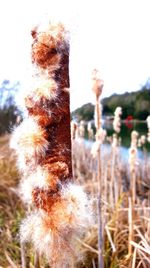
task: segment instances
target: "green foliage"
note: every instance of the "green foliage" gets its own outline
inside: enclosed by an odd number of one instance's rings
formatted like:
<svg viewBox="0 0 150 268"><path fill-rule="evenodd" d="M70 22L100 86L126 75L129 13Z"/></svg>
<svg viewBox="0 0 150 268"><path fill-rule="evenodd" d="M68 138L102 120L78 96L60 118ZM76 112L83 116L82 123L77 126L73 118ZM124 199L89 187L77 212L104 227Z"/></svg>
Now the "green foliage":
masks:
<svg viewBox="0 0 150 268"><path fill-rule="evenodd" d="M93 105L90 103L88 103L77 109L73 112L72 113L72 117L76 119L77 121L86 120L84 121L89 121L93 119L94 119L94 105Z"/></svg>
<svg viewBox="0 0 150 268"><path fill-rule="evenodd" d="M12 129L16 122L17 117L19 113L15 104L15 95L18 89L19 85L19 83L16 83L12 85L11 84L9 80L4 80L1 85L0 88L0 135L4 134L5 133L10 133Z"/></svg>
<svg viewBox="0 0 150 268"><path fill-rule="evenodd" d="M127 92L123 94L114 94L111 96L102 100L103 110L103 115L108 116L112 116L117 106L121 106L123 110L122 120L123 119L127 118L127 116L132 115L134 119L136 119L145 120L150 113L150 84L146 82L146 85L142 87L142 89L138 91L129 93ZM73 117L80 121L81 120L83 120L88 121L93 119L94 117L94 107L95 106L90 103L88 103L77 109L72 113Z"/></svg>

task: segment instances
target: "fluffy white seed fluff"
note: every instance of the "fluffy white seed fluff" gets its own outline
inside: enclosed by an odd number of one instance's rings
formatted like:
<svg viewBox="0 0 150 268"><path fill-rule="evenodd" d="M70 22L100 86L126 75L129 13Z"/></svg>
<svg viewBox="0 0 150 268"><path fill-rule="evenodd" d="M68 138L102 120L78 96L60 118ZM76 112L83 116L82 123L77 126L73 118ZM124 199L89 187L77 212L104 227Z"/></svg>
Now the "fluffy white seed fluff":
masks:
<svg viewBox="0 0 150 268"><path fill-rule="evenodd" d="M57 20L57 23L54 19L50 21L49 22L49 17L46 22L45 17L44 15L44 18L42 22L38 25L38 32L42 35L43 32L47 32L49 36L50 39L48 40L46 39L44 43L45 43L45 45L49 46L49 42L52 38L53 42L55 41L56 46L59 46L61 42L61 44L63 44L63 40L69 40L69 30L67 26L64 27L60 21L60 24ZM60 27L61 31L56 31L56 26L53 27L52 24L57 25L55 24L59 25L57 27ZM43 42L43 37L42 40Z"/></svg>
<svg viewBox="0 0 150 268"><path fill-rule="evenodd" d="M45 155L45 151L47 150L48 146L48 142L44 136L45 136L45 131L35 122L33 118L30 118L32 117L26 119L17 127L12 136L11 142L10 144L11 148L15 149L16 152L18 156L18 166L21 171L25 171L27 162L31 162L35 161L35 163L38 159L38 157L41 157Z"/></svg>
<svg viewBox="0 0 150 268"><path fill-rule="evenodd" d="M19 192L21 197L24 202L24 203L28 204L32 204L33 200L32 199L32 193L33 189L37 188L48 189L49 185L47 179L49 176L48 171L44 169L40 166L37 166L36 171L31 174L22 180L19 187Z"/></svg>
<svg viewBox="0 0 150 268"><path fill-rule="evenodd" d="M37 104L42 100L47 100L56 99L57 97L57 87L58 89L56 82L52 79L47 80L43 81L39 79L37 79L36 83L27 91L26 91L24 95L25 105L29 106L27 107L32 107Z"/></svg>
<svg viewBox="0 0 150 268"><path fill-rule="evenodd" d="M75 248L71 248L71 241L73 244L73 240L70 234L67 233L67 231L63 233L61 231L61 233L57 231L52 231L49 227L48 220L47 216L41 213L41 211L36 213L32 214L25 219L20 229L22 241L27 242L32 240L32 242L34 246L41 256L43 253L47 258L50 263L53 267L64 267L64 268L72 262L72 260L75 256L74 254Z"/></svg>
<svg viewBox="0 0 150 268"><path fill-rule="evenodd" d="M29 241L31 240L35 247L41 254L46 253L47 258L53 262L54 264L57 259L57 267L63 267L60 265L71 263L71 260L79 255L79 252L77 252L76 244L77 242L76 238L82 236L87 229L91 223L91 212L90 203L86 195L83 191L81 186L78 186L70 183L69 185L62 187L61 194L61 199L57 201L53 206L50 215L47 214L41 210L34 213L27 217L23 222L21 228L21 239L24 241Z"/></svg>
<svg viewBox="0 0 150 268"><path fill-rule="evenodd" d="M86 194L83 190L81 186L70 183L62 188L62 198L66 207L66 213L67 211L68 215L72 215L72 221L71 226L78 229L78 233L81 229L81 233L83 230L83 228L88 228L91 223L91 213L90 204Z"/></svg>
<svg viewBox="0 0 150 268"><path fill-rule="evenodd" d="M34 107L34 105L39 104L41 100L47 100L49 101L53 99L56 99L58 94L57 89L58 91L58 86L56 82L52 78L50 79L45 76L46 75L41 76L43 75L39 76L35 77L37 78L32 78L31 82L29 78L29 80L28 84L26 83L25 87L22 87L22 90L21 90L16 98L17 103L20 108L24 110L26 109L26 105L29 109L30 108Z"/></svg>

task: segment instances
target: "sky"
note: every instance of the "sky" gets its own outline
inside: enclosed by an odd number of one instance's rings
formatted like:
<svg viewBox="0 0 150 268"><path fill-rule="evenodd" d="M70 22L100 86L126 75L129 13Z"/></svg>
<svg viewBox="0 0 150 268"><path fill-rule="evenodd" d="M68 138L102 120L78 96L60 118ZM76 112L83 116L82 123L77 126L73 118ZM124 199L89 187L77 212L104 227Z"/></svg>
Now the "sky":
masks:
<svg viewBox="0 0 150 268"><path fill-rule="evenodd" d="M94 96L91 90L91 72L95 67L99 70L101 77L104 81L104 85L102 97L106 97L115 93L120 94L126 91L130 92L140 89L150 75L150 15L149 17L150 4L150 0L78 0L74 1L70 0L0 0L0 79L1 83L5 79L9 79L11 82L19 80L21 84L25 85L29 77L30 53L31 42L30 31L37 23L42 23L50 19L60 20L65 23L70 30L70 57L71 111L87 102L94 102Z"/></svg>

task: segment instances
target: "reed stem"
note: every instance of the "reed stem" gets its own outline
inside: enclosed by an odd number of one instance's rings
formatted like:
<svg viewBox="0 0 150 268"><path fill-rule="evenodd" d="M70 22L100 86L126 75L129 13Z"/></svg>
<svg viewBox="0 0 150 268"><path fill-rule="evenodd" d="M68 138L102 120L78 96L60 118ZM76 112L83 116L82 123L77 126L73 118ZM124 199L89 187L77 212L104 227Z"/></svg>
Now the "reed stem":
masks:
<svg viewBox="0 0 150 268"><path fill-rule="evenodd" d="M21 250L21 267L23 268L27 268L26 258L25 251L25 245L21 240L20 244Z"/></svg>
<svg viewBox="0 0 150 268"><path fill-rule="evenodd" d="M129 204L128 216L129 230L128 245L128 255L131 256L133 248L131 242L132 240L133 242L133 205L132 201L133 202L131 197L130 196L128 200Z"/></svg>
<svg viewBox="0 0 150 268"><path fill-rule="evenodd" d="M103 252L103 238L102 215L102 205L101 201L102 189L101 170L101 151L99 146L98 153L97 162L98 164L97 171L98 191L98 204L97 208L98 216L98 266L99 268L103 268L104 267ZM97 122L96 121L97 128L96 130L97 134L101 126L100 117L99 96L96 96L96 106Z"/></svg>
<svg viewBox="0 0 150 268"><path fill-rule="evenodd" d="M37 251L35 251L34 262L34 268L40 268L40 262L39 255Z"/></svg>

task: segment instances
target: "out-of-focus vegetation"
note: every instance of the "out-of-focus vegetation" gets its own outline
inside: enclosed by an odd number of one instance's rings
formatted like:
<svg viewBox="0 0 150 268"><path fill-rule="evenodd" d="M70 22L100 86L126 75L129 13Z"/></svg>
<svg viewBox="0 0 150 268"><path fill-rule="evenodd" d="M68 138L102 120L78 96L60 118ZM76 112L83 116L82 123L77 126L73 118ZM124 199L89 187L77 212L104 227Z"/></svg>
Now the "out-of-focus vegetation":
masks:
<svg viewBox="0 0 150 268"><path fill-rule="evenodd" d="M12 129L12 128L16 122L17 117L19 113L15 103L15 95L17 92L19 88L19 84L18 82L13 84L8 80L4 80L1 85L0 88L0 135L4 134L5 133L10 133Z"/></svg>
<svg viewBox="0 0 150 268"><path fill-rule="evenodd" d="M103 108L103 115L106 116L112 116L116 107L121 106L123 110L123 116L122 118L124 119L131 115L135 119L141 120L145 120L149 114L150 112L150 85L149 80L142 88L141 90L134 92L129 93L127 92L123 94L119 95L120 94L114 94L111 96L102 100ZM90 103L88 103L77 109L73 112L72 111L72 116L78 120L78 121L83 120L88 121L93 119L94 117L94 105Z"/></svg>
<svg viewBox="0 0 150 268"><path fill-rule="evenodd" d="M138 163L136 170L136 204L131 204L131 174L129 170L129 163L124 161L123 156L121 155L119 147L116 148L115 159L113 155L113 147L111 147L107 150L101 149L101 173L102 193L101 197L102 209L104 249L103 253L104 259L104 267L107 268L138 268L148 268L150 264L149 259L150 254L149 233L149 215L150 209L149 200L150 186L149 181L150 163L147 157L142 162L137 159ZM86 146L85 142L81 139L76 139L73 144L73 164L74 176L76 180L79 180L80 184L84 186L86 191L96 199L97 197L97 173L96 169L97 163L97 159L93 160L90 147ZM81 243L83 246L83 250L86 254L85 267L97 267L97 242L97 231L98 227L96 223L87 234Z"/></svg>
<svg viewBox="0 0 150 268"><path fill-rule="evenodd" d="M17 192L15 188L19 180L19 176L16 168L15 161L16 161L14 153L10 150L9 145L9 136L5 135L0 138L0 267L19 267L20 260L19 230L20 222L23 216L24 212L22 203L20 199L17 194Z"/></svg>

